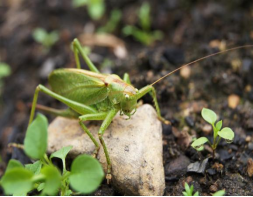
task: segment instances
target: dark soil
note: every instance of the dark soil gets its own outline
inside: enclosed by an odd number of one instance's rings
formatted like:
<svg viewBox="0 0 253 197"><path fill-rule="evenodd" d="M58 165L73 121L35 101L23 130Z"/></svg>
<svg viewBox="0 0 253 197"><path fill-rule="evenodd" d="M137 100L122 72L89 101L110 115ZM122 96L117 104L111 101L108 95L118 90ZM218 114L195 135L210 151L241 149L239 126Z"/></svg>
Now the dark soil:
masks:
<svg viewBox="0 0 253 197"><path fill-rule="evenodd" d="M100 66L105 58L109 58L112 62L110 71L121 76L126 72L130 74L131 80L135 87L140 88L155 81L162 76L183 64L212 53L217 52L224 42L227 48L253 43L253 33L252 18L253 2L248 0L219 1L177 0L148 1L152 4L152 28L162 30L164 34L164 39L150 46L144 46L129 37L125 38L120 31L125 24L137 24L137 18L135 12L143 1L136 1L128 0L120 1L110 0L106 1L108 10L104 18L97 22L91 21L85 8L73 9L69 0L2 0L0 4L0 60L9 64L12 69L12 75L4 79L4 85L1 96L0 125L0 150L3 161L0 166L0 177L3 173L9 158L15 158L24 163L30 162L19 149L7 149L9 142L22 143L29 118L29 109L28 105L32 100L35 87L39 84L48 85L46 68L50 62L52 69L67 67L75 67L74 57L70 49L70 44L73 39L83 33L83 29L89 22L96 27L103 26L112 9L116 7L122 10L123 18L114 34L125 41L128 51L128 58L120 60L106 47L93 47L91 52L102 58L92 59L100 69L105 69ZM199 191L201 195L209 195L220 189L226 189L226 195L253 195L253 180L248 172L250 167L250 160L253 156L253 64L252 56L253 47L230 52L211 58L207 59L192 66L189 77L184 78L182 73L178 72L166 78L155 85L162 115L171 121L173 126L163 125L164 143L164 162L166 178L166 184L165 195L182 195L184 181L194 185L195 191ZM234 143L228 144L222 141L218 147L215 161L211 157L211 153L207 146L204 152L199 153L189 146L191 136L206 136L211 139L212 134L201 117L200 112L203 107L207 107L215 111L223 121L223 125L230 127L235 131ZM48 52L44 52L41 46L33 40L32 32L35 27L42 27L49 31L57 29L60 33L60 39ZM201 161L210 156L203 173L187 172L187 165L176 165L183 162L190 163ZM53 99L41 94L39 98L39 104L62 109L63 105ZM117 193L113 187L103 184L94 195L125 195ZM234 94L240 98L239 104L234 108L229 107L228 97ZM145 96L142 100L146 103L152 103L150 96Z"/></svg>

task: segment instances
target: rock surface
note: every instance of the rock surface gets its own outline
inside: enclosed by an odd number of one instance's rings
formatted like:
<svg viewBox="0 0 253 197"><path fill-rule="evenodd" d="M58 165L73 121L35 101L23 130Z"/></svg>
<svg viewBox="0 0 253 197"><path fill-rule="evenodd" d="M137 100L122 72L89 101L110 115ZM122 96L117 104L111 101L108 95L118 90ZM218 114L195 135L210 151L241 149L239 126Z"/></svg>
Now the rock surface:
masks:
<svg viewBox="0 0 253 197"><path fill-rule="evenodd" d="M131 118L130 120L124 120L127 118L117 115L104 134L104 139L108 149L112 163L112 184L125 195L163 195L165 187L165 182L162 153L162 128L161 123L157 118L156 110L149 105L142 105ZM58 117L49 125L48 136L48 152L51 153L65 146L73 145L73 148L69 154L73 157L84 153L89 154L93 153L95 146L85 132L81 129L77 120L74 120ZM94 121L85 123L93 135L97 138L97 134L100 124L98 121ZM105 170L107 166L104 153L102 147L101 147L97 157Z"/></svg>

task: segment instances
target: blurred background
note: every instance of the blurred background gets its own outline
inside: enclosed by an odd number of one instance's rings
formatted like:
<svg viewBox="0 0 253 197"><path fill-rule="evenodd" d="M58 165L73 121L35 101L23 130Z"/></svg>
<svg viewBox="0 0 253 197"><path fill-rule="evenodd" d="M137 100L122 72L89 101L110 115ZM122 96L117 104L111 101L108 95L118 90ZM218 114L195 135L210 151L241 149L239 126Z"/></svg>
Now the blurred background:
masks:
<svg viewBox="0 0 253 197"><path fill-rule="evenodd" d="M24 163L29 161L20 150L8 148L8 143L13 142L22 143L28 122L30 108L35 88L39 83L48 86L47 77L52 70L59 68L75 68L73 53L70 46L73 39L78 38L94 64L104 73L115 73L122 77L125 72L129 73L133 84L137 89L149 84L183 64L213 53L237 46L249 44L253 44L253 2L249 0L236 0L226 1L210 0L204 1L194 0L50 0L0 0L0 153L0 177L3 173L7 162L11 158L15 158ZM201 131L208 136L211 131L204 123L200 116L201 107L207 107L215 111L223 120L223 124L232 128L236 134L235 142L220 151L221 161L225 161L235 157L228 169L239 173L243 175L248 159L253 157L252 151L253 115L253 64L252 60L253 48L249 48L230 52L205 60L172 75L155 85L162 114L173 123L173 128L169 126L163 126L164 138L164 163L166 172L171 160L181 155L185 155L192 161L198 160L198 155L189 147L192 136L198 136ZM175 189L180 180L177 176L173 177L166 176L167 186L165 195L180 194ZM51 107L64 108L62 104L47 96L40 94L38 103ZM143 98L143 103L152 103L151 97L147 96ZM236 191L241 195L248 195L245 189ZM109 196L115 194L112 188L107 188ZM236 164L241 165L241 170L231 167ZM246 187L252 188L252 179ZM205 191L204 186L199 186L199 189ZM87 68L83 61L82 68ZM241 161L239 155L244 155ZM204 155L209 154L208 149ZM53 116L48 116L51 121ZM232 152L232 157L227 155Z"/></svg>

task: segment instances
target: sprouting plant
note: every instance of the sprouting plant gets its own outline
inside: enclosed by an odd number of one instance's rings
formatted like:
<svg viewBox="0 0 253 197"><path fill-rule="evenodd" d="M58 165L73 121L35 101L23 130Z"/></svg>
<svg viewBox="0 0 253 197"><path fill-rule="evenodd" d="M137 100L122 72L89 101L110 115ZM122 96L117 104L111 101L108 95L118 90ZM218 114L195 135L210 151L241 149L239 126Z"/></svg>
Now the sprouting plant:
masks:
<svg viewBox="0 0 253 197"><path fill-rule="evenodd" d="M75 8L85 6L87 6L89 16L94 20L96 20L100 19L103 15L105 11L105 5L104 0L73 0L72 3L73 7Z"/></svg>
<svg viewBox="0 0 253 197"><path fill-rule="evenodd" d="M86 155L80 155L72 163L70 171L66 169L65 159L67 155L72 148L72 146L63 147L63 148L51 154L50 158L46 155L47 145L47 120L45 116L39 114L33 122L29 125L24 142L24 146L23 147L26 154L35 161L33 164L27 164L24 166L18 161L13 159L9 161L7 168L0 182L0 183L3 188L6 195L26 195L33 190L37 190L42 195L55 195L59 193L64 196L75 194L72 189L78 192L77 194L88 194L97 189L103 179L104 175L103 169L97 160L90 156ZM52 160L54 158L58 158L62 160L63 169L61 173L53 164Z"/></svg>
<svg viewBox="0 0 253 197"><path fill-rule="evenodd" d="M139 22L140 28L134 26L128 25L123 28L123 34L127 36L132 36L138 41L146 45L150 45L151 44L156 40L160 40L164 37L163 36L162 32L157 30L155 31L151 31L151 26L150 11L150 7L149 3L145 2L144 2L138 12Z"/></svg>
<svg viewBox="0 0 253 197"><path fill-rule="evenodd" d="M59 33L57 31L53 31L49 33L44 29L42 28L36 28L33 32L33 34L32 34L35 41L43 45L47 50L51 48L59 39Z"/></svg>
<svg viewBox="0 0 253 197"><path fill-rule="evenodd" d="M216 113L209 109L205 108L203 108L201 114L204 120L211 124L213 129L213 143L212 143L205 137L201 137L197 139L190 145L198 151L202 151L204 148L203 144L204 145L207 141L209 143L213 151L213 159L215 156L215 151L222 137L228 143L229 143L233 142L234 137L234 133L231 128L226 127L222 129L222 120L221 120L217 122L217 117Z"/></svg>
<svg viewBox="0 0 253 197"><path fill-rule="evenodd" d="M199 196L199 192L198 191L193 194L194 188L194 186L193 185L189 186L187 182L185 182L185 191L181 193L185 196ZM212 196L224 196L225 194L225 190L220 190L212 194Z"/></svg>
<svg viewBox="0 0 253 197"><path fill-rule="evenodd" d="M121 18L122 14L120 10L119 9L115 9L113 10L112 11L110 17L107 23L102 27L98 29L99 34L101 32L111 33L114 32L114 31L116 28Z"/></svg>
<svg viewBox="0 0 253 197"><path fill-rule="evenodd" d="M0 95L1 93L1 89L3 86L3 80L1 80L5 77L8 77L11 73L11 69L9 65L5 63L1 62L0 63Z"/></svg>
<svg viewBox="0 0 253 197"><path fill-rule="evenodd" d="M199 192L198 191L193 194L194 188L194 186L192 185L189 187L188 183L185 182L185 191L181 193L185 196L199 196Z"/></svg>

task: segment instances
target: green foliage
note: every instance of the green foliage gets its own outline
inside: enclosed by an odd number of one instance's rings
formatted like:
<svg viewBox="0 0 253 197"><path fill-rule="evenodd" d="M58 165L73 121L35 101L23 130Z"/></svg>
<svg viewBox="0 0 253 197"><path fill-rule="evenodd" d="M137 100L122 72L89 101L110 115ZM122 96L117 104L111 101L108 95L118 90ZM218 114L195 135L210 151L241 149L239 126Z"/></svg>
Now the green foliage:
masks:
<svg viewBox="0 0 253 197"><path fill-rule="evenodd" d="M188 183L185 182L185 191L181 193L185 196L199 196L199 192L198 191L193 194L194 188L194 186L193 185L189 186ZM218 191L211 195L214 196L224 196L225 194L225 190L220 190Z"/></svg>
<svg viewBox="0 0 253 197"><path fill-rule="evenodd" d="M48 123L46 117L40 114L39 114L33 122L29 125L26 135L24 148L27 155L33 159L38 159L32 164L28 164L24 167L19 161L13 160L9 161L6 171L1 180L0 183L4 190L5 194L10 195L26 195L35 189L43 195L57 195L60 191L60 194L65 196L73 194L73 191L69 188L69 184L78 192L84 194L88 194L97 189L103 180L104 174L102 167L97 160L90 156L85 155L81 155L74 160L71 167L71 171L66 170L65 160L67 155L72 148L72 146L65 147L53 153L50 158L50 160L46 154L47 146L47 129ZM62 173L54 166L51 159L58 158L62 160L63 164L63 169Z"/></svg>
<svg viewBox="0 0 253 197"><path fill-rule="evenodd" d="M43 45L46 49L50 49L59 39L59 33L57 31L53 31L49 33L44 29L42 28L36 28L33 32L33 34L32 34L35 41Z"/></svg>
<svg viewBox="0 0 253 197"><path fill-rule="evenodd" d="M143 44L148 45L152 44L155 40L160 40L163 38L163 34L162 32L157 30L155 31L151 31L151 26L150 11L150 7L149 3L145 2L144 2L138 12L139 21L140 25L141 28L136 27L134 26L128 25L123 28L123 34L126 36L133 36L135 39Z"/></svg>
<svg viewBox="0 0 253 197"><path fill-rule="evenodd" d="M198 191L193 194L194 188L194 187L192 184L190 188L188 184L188 183L185 182L185 192L182 192L184 196L199 196L199 192Z"/></svg>
<svg viewBox="0 0 253 197"><path fill-rule="evenodd" d="M97 20L101 18L103 15L105 11L105 7L104 0L73 0L72 2L72 6L75 8L85 6L87 6L88 11L89 15L93 20Z"/></svg>
<svg viewBox="0 0 253 197"><path fill-rule="evenodd" d="M99 185L103 179L104 175L103 171L100 167L100 165L98 161L93 159L91 156L85 155L79 155L72 164L71 168L70 183L72 187L76 190L81 192L84 194L88 194L94 191Z"/></svg>
<svg viewBox="0 0 253 197"><path fill-rule="evenodd" d="M43 158L45 153L46 153L47 147L47 131L48 123L46 117L40 114L38 114L36 118L29 126L27 130L26 136L24 142L24 148L25 152L30 158L35 159L41 159Z"/></svg>
<svg viewBox="0 0 253 197"><path fill-rule="evenodd" d="M216 120L217 122L217 117L216 113L209 109L203 108L201 114L204 120L211 124L213 128L213 141L212 145L211 142L205 137L201 137L197 139L190 145L198 151L200 151L204 149L203 145L207 142L208 142L213 150L213 157L215 152L215 151L222 137L227 143L229 143L233 142L234 137L234 133L230 128L226 127L222 129L222 120L218 121L215 125Z"/></svg>
<svg viewBox="0 0 253 197"><path fill-rule="evenodd" d="M112 10L109 20L104 26L98 29L99 34L100 33L103 32L110 33L114 32L122 16L122 14L120 10L119 9L116 9Z"/></svg>
<svg viewBox="0 0 253 197"><path fill-rule="evenodd" d="M11 73L11 69L9 65L3 62L0 62L0 89L1 87L2 88L4 84L3 83L3 79L4 77L8 77ZM1 93L1 89L0 90L0 95Z"/></svg>
<svg viewBox="0 0 253 197"><path fill-rule="evenodd" d="M214 196L224 196L225 194L225 190L220 190L218 191L211 195Z"/></svg>

